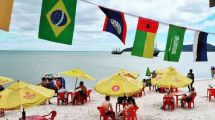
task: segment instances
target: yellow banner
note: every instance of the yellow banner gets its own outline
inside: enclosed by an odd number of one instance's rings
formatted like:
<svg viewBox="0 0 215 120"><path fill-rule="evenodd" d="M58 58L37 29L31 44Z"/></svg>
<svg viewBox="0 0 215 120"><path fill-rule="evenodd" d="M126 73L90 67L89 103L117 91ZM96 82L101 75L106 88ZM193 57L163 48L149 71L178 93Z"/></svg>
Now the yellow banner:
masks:
<svg viewBox="0 0 215 120"><path fill-rule="evenodd" d="M12 9L13 4L13 0L0 0L0 29L7 31L9 31L10 22Z"/></svg>
<svg viewBox="0 0 215 120"><path fill-rule="evenodd" d="M144 45L144 50L143 57L148 58L153 58L154 50L154 46L155 38L156 34L154 33L147 32L145 46Z"/></svg>

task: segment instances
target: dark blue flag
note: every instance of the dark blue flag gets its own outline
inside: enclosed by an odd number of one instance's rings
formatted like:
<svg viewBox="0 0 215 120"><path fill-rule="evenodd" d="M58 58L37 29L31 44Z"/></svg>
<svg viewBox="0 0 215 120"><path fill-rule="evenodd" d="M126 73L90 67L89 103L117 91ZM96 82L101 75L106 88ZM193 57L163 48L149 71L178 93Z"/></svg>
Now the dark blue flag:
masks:
<svg viewBox="0 0 215 120"><path fill-rule="evenodd" d="M208 33L203 32L199 31L196 31L194 38L193 49L194 57L194 61L206 61L208 60L207 55L207 39Z"/></svg>
<svg viewBox="0 0 215 120"><path fill-rule="evenodd" d="M115 35L125 44L126 35L127 31L127 27L126 22L124 17L124 13L112 10L99 6L99 8L103 11L106 16L105 23L104 21L103 31L106 31L111 33Z"/></svg>

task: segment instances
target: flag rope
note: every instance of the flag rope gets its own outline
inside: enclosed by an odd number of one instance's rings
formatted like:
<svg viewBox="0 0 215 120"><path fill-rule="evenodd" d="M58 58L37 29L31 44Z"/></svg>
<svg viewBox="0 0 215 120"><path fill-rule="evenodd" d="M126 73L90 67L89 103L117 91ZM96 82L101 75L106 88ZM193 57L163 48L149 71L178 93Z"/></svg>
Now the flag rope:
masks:
<svg viewBox="0 0 215 120"><path fill-rule="evenodd" d="M102 7L115 11L120 12L122 11L120 11L113 9L108 8L98 4L85 0L80 0L80 1L90 4L98 6L102 6ZM142 16L135 15L130 13L123 12L125 14L129 16L137 18L142 17ZM199 30L191 28L180 26L181 27L186 28L188 30L201 32L201 30ZM168 23L164 22L152 19L149 20L152 20L157 21L161 24L166 25L171 25ZM215 33L211 32L206 32L206 33L215 35ZM170 24L173 25L175 24ZM174 25L177 26L179 25ZM143 18L145 18L144 16ZM147 19L149 19L148 17ZM204 32L203 30L202 32Z"/></svg>

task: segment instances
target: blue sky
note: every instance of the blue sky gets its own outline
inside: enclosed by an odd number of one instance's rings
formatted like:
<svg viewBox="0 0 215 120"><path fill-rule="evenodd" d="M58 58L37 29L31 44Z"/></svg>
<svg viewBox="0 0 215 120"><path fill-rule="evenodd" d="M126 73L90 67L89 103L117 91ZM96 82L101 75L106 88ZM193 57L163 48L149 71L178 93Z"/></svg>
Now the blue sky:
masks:
<svg viewBox="0 0 215 120"><path fill-rule="evenodd" d="M126 40L126 45L123 45L119 39L115 36L111 34L106 32L102 32L103 24L105 16L100 10L97 6L86 3L78 0L76 18L76 22L74 34L73 45L66 45L47 41L38 39L38 34L40 14L41 10L42 0L15 0L14 5L10 29L10 32L5 32L0 30L0 50L48 50L71 51L106 51L118 47L122 49L133 45L137 23L138 19L127 15L125 16L127 23L128 30ZM123 2L120 0L87 0L106 7L133 14L144 17L168 23L191 28L208 32L212 32L215 33L215 8L209 8L209 4L208 0L123 0ZM159 49L164 49L166 42L168 30L168 26L164 25L160 25L156 39L156 42ZM191 44L193 40L194 31L187 30L185 37L184 44ZM209 34L208 39L208 43L215 44L215 35Z"/></svg>

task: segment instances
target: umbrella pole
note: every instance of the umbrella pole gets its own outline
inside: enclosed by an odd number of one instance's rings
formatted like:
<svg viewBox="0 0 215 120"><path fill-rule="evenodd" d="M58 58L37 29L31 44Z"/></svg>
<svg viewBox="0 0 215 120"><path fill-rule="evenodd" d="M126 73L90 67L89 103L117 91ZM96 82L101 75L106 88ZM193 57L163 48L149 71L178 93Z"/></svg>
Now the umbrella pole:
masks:
<svg viewBox="0 0 215 120"><path fill-rule="evenodd" d="M76 79L74 91L74 93L76 88L77 82L78 76Z"/></svg>
<svg viewBox="0 0 215 120"><path fill-rule="evenodd" d="M25 120L26 118L26 114L24 109L23 107L22 115L22 119ZM22 106L21 107L22 109Z"/></svg>

